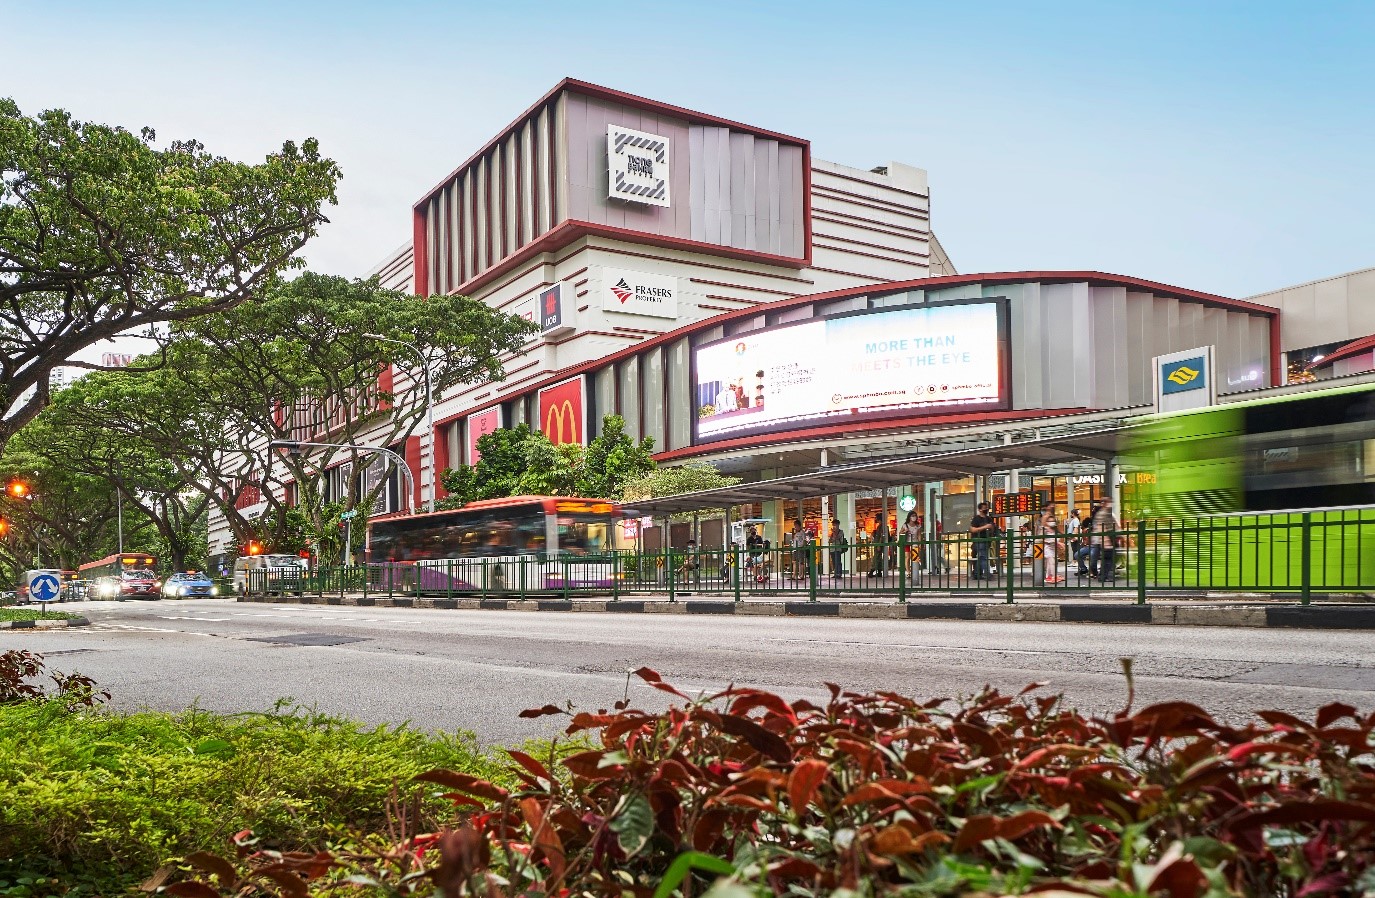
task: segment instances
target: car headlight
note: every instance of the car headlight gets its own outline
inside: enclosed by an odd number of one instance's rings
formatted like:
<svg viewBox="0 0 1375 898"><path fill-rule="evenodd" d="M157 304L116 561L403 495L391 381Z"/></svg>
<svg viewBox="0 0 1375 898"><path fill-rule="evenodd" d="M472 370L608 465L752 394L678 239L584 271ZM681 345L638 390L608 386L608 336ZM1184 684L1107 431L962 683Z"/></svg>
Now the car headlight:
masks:
<svg viewBox="0 0 1375 898"><path fill-rule="evenodd" d="M189 591L188 587L183 586L178 589L178 595L186 595Z"/></svg>
<svg viewBox="0 0 1375 898"><path fill-rule="evenodd" d="M99 589L99 593L104 596L110 596L115 595L118 588L111 584L104 584Z"/></svg>
<svg viewBox="0 0 1375 898"><path fill-rule="evenodd" d="M218 594L218 588L212 585L209 590L209 594L213 596Z"/></svg>

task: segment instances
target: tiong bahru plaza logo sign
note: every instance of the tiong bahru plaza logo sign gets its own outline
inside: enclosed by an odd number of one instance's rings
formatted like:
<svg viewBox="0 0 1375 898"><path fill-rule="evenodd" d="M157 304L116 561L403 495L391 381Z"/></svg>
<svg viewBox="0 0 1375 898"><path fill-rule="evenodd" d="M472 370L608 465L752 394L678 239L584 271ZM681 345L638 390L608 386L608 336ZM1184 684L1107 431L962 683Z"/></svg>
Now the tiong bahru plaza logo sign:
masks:
<svg viewBox="0 0 1375 898"><path fill-rule="evenodd" d="M609 268L602 271L603 311L608 312L667 318L678 318L678 278Z"/></svg>

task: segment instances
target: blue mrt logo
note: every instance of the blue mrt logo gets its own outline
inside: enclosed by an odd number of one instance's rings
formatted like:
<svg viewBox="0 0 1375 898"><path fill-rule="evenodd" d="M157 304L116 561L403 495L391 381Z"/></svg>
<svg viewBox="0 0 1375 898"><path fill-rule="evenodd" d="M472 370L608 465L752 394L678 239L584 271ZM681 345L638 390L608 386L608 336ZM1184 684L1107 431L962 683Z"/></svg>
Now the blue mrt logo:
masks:
<svg viewBox="0 0 1375 898"><path fill-rule="evenodd" d="M1161 372L1161 392L1166 395L1206 388L1206 372L1204 356L1169 363L1163 366Z"/></svg>

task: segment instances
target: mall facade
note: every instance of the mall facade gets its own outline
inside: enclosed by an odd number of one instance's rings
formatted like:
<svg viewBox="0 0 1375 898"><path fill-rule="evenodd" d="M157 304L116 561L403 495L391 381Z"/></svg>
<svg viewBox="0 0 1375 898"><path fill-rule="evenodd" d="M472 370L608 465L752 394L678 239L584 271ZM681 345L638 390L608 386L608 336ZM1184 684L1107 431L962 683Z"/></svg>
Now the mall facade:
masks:
<svg viewBox="0 0 1375 898"><path fill-rule="evenodd" d="M1089 271L1037 271L958 274L935 234L926 171L897 161L864 169L813 159L808 140L566 79L433 187L412 209L412 240L371 271L387 286L418 294L459 293L535 322L539 333L505 361L505 380L455 388L435 398L433 441L416 435L397 447L414 473L416 503L425 493L433 444L435 470L474 461L479 435L525 422L559 443L588 441L604 414L620 414L632 435L652 438L661 464L703 461L746 481L766 482L821 469L1109 429L1158 408L1160 359L1206 348L1207 376L1217 401L1281 388L1304 345L1285 342L1291 319L1316 317L1264 299L1238 300L1120 275ZM993 476L962 471L897 487L854 488L821 497L761 499L741 513L766 519L772 539L800 518L810 524L835 515L847 530L871 529L876 515L892 519L900 496L913 496L930 529L958 527L973 499L1008 487L1046 489L1056 502L1074 506L1132 483L1101 454ZM390 480L375 515L407 509L400 478L380 461L366 472L332 471L331 478L362 477L364 487ZM424 400L418 371L384 371L401 408ZM645 521L648 546L685 542L687 531ZM212 517L211 555L236 552L227 527ZM325 442L329 432L302 420L295 438ZM722 540L720 523L698 532L707 546Z"/></svg>

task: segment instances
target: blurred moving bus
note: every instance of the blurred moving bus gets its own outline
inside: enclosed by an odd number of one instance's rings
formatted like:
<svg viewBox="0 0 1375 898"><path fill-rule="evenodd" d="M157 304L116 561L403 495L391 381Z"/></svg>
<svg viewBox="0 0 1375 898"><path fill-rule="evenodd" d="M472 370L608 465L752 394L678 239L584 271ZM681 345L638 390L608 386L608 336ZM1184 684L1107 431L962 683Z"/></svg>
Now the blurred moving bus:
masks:
<svg viewBox="0 0 1375 898"><path fill-rule="evenodd" d="M1174 534L1166 544L1157 536L1156 560L1161 585L1298 587L1306 542L1313 587L1358 589L1375 585L1375 436L1375 385L1363 384L1239 402L1155 417L1134 430L1125 465L1155 472L1154 483L1146 483L1138 490L1137 507L1127 513L1172 526Z"/></svg>
<svg viewBox="0 0 1375 898"><path fill-rule="evenodd" d="M612 537L619 506L604 500L569 497L520 496L472 503L461 509L371 521L368 526L366 556L374 575L388 585L401 585L423 592L547 592L573 588L609 588L613 582Z"/></svg>

